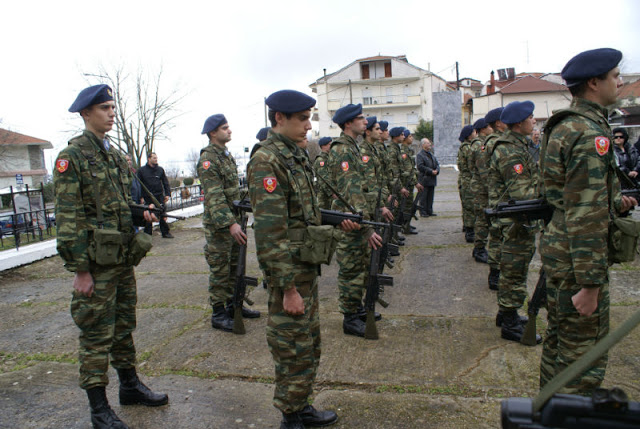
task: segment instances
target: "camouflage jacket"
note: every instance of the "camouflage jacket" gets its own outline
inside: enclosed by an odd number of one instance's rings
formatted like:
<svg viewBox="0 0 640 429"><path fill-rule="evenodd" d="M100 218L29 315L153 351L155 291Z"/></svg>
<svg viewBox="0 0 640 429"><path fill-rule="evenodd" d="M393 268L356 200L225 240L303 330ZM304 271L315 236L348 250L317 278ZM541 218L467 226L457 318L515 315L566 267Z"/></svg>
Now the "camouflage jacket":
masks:
<svg viewBox="0 0 640 429"><path fill-rule="evenodd" d="M487 136L482 136L478 135L471 143L470 152L468 159L468 167L471 173L472 181L477 181L479 173L478 171L477 160L481 153Z"/></svg>
<svg viewBox="0 0 640 429"><path fill-rule="evenodd" d="M605 108L595 103L579 98L574 98L569 108L583 115L573 114L563 119L550 130L546 130L540 159L547 201L555 207L554 215L545 233L545 259L557 261L560 266L570 266L577 284L598 286L607 282L608 260L607 245L610 207L619 211L621 202L620 187L614 168L614 155L610 140L611 132L607 121L608 113ZM555 116L563 113L556 111Z"/></svg>
<svg viewBox="0 0 640 429"><path fill-rule="evenodd" d="M411 192L417 183L417 172L413 151L408 145L403 144L401 147L401 164L402 174L401 172L402 181L406 188Z"/></svg>
<svg viewBox="0 0 640 429"><path fill-rule="evenodd" d="M391 189L398 190L406 185L402 182L401 171L402 173L402 163L401 165L402 157L402 152L401 145L392 141L387 147L387 151L388 157L387 156L390 179Z"/></svg>
<svg viewBox="0 0 640 429"><path fill-rule="evenodd" d="M538 166L529 153L526 139L524 135L509 130L496 140L490 160L488 177L489 181L489 206L494 207L500 202L505 202L510 199L519 200L529 200L541 197L541 178ZM512 219L500 219L501 225L513 223Z"/></svg>
<svg viewBox="0 0 640 429"><path fill-rule="evenodd" d="M383 141L377 141L374 145L379 161L381 165L381 174L380 178L381 186L383 186L383 195L389 196L393 192L392 185L392 178L390 170L389 161L389 152L386 146Z"/></svg>
<svg viewBox="0 0 640 429"><path fill-rule="evenodd" d="M132 176L124 156L115 148L105 149L103 144L92 132L85 130L83 134L70 140L69 145L58 154L54 171L55 204L58 252L65 263L65 268L73 272L90 270L88 249L94 230L98 228L96 199L90 159L96 159L93 167L98 183L101 208L104 220L103 229L111 229L126 233L132 233L132 221L131 212L128 204L132 202L130 194Z"/></svg>
<svg viewBox="0 0 640 429"><path fill-rule="evenodd" d="M320 176L331 183L331 175L329 162L329 158L330 154L325 152L321 151L316 157L314 161L314 171L317 176ZM322 179L317 178L315 184L316 193L319 195L322 194L327 198L332 198L333 193Z"/></svg>
<svg viewBox="0 0 640 429"><path fill-rule="evenodd" d="M240 196L239 183L236 162L226 147L211 143L201 150L197 166L197 170L204 193L204 205L203 224L212 226L216 230L229 227L238 221L233 212L233 200L238 200Z"/></svg>
<svg viewBox="0 0 640 429"><path fill-rule="evenodd" d="M464 140L466 141L462 142L459 148L457 159L457 164L459 172L459 176L458 181L459 185L463 184L467 187L471 178L471 172L469 168L469 161L471 145L470 141Z"/></svg>
<svg viewBox="0 0 640 429"><path fill-rule="evenodd" d="M365 194L365 190L367 185L365 181L364 168L358 146L353 138L342 133L340 137L333 140L331 148L331 166L332 180L336 185L336 189L357 211L362 213L369 218L372 218ZM333 202L333 209L349 212L350 210L338 199Z"/></svg>
<svg viewBox="0 0 640 429"><path fill-rule="evenodd" d="M313 177L304 155L293 141L282 135L271 131L268 138L254 154L248 165L248 185L254 219L254 227L257 255L261 268L265 271L270 287L284 290L292 288L298 283L313 280L317 274L319 266L299 261L299 248L291 244L293 236L305 229L307 225L320 225L321 217L313 186Z"/></svg>
<svg viewBox="0 0 640 429"><path fill-rule="evenodd" d="M489 190L488 174L489 162L494 145L497 139L501 137L503 133L498 131L495 131L486 137L479 149L479 150L475 157L475 169L478 179L476 182L476 188L475 192L479 193L480 198L488 199L488 188Z"/></svg>

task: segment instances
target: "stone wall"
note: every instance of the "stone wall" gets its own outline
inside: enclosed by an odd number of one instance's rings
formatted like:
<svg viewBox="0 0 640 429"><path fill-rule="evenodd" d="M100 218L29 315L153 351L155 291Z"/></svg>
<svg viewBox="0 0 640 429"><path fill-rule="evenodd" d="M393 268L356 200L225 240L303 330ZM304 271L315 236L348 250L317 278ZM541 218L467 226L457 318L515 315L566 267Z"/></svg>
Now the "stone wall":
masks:
<svg viewBox="0 0 640 429"><path fill-rule="evenodd" d="M436 157L441 165L456 164L457 153L460 143L458 139L461 127L461 107L460 102L461 96L459 92L455 91L446 91L433 93L433 115L434 137L434 153Z"/></svg>

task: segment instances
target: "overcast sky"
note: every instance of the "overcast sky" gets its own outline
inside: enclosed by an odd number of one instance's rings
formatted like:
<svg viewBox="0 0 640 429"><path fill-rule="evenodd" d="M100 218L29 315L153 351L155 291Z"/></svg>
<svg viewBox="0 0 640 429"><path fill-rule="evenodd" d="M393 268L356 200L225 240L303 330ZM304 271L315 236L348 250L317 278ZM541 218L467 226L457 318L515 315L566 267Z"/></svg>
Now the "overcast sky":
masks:
<svg viewBox="0 0 640 429"><path fill-rule="evenodd" d="M80 90L88 86L84 73L98 73L100 63L109 68L121 64L134 73L139 66L154 73L163 66L163 88L180 90L186 95L178 107L181 114L167 140L155 143L161 166L184 160L191 149L201 149L208 141L200 134L205 118L215 113L225 113L233 133L229 147L234 154L255 143L255 134L264 124L263 98L276 90L291 88L313 95L308 86L322 75L324 67L329 74L359 58L377 55L406 55L409 62L449 80L455 79L455 61L459 62L460 76L487 81L491 70L515 66L516 72L558 72L573 55L587 49L612 46L625 54L621 68L624 73L640 72L640 2L632 0L555 0L486 2L476 1L425 1L288 0L219 2L187 1L21 1L4 2L2 6L0 88L0 127L51 141L55 148L44 153L48 165L82 123L80 116L67 111Z"/></svg>

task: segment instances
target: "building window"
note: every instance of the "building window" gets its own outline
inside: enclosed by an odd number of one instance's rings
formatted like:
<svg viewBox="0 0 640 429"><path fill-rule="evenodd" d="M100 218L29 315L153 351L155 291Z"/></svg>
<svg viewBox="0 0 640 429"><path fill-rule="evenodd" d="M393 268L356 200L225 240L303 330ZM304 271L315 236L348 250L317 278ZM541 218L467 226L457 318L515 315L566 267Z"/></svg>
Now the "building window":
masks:
<svg viewBox="0 0 640 429"><path fill-rule="evenodd" d="M393 89L392 87L388 87L385 89L386 95L386 103L390 104L393 103Z"/></svg>
<svg viewBox="0 0 640 429"><path fill-rule="evenodd" d="M409 113L408 115L407 113L407 124L409 125L418 124L418 114L413 113Z"/></svg>
<svg viewBox="0 0 640 429"><path fill-rule="evenodd" d="M403 95L402 102L407 103L408 101L409 92L410 90L408 86L404 86L406 87L403 87Z"/></svg>
<svg viewBox="0 0 640 429"><path fill-rule="evenodd" d="M369 64L361 64L361 71L362 79L365 80L370 78L370 75Z"/></svg>
<svg viewBox="0 0 640 429"><path fill-rule="evenodd" d="M372 93L372 90L368 89L363 89L362 92L363 100L363 104L365 105L369 105L374 104Z"/></svg>
<svg viewBox="0 0 640 429"><path fill-rule="evenodd" d="M389 129L394 127L394 116L390 114L385 114L383 115L382 116L382 120L386 121L389 125Z"/></svg>
<svg viewBox="0 0 640 429"><path fill-rule="evenodd" d="M384 66L385 77L392 77L392 73L391 62L386 62L385 61Z"/></svg>

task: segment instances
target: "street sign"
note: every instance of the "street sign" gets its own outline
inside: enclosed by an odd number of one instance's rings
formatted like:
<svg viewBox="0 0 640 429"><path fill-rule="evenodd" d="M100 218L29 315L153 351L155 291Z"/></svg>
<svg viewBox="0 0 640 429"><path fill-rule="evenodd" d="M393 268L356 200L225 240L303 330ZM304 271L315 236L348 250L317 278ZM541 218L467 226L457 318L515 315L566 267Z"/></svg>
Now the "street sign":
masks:
<svg viewBox="0 0 640 429"><path fill-rule="evenodd" d="M23 178L22 174L16 174L16 184L19 185L24 185Z"/></svg>

